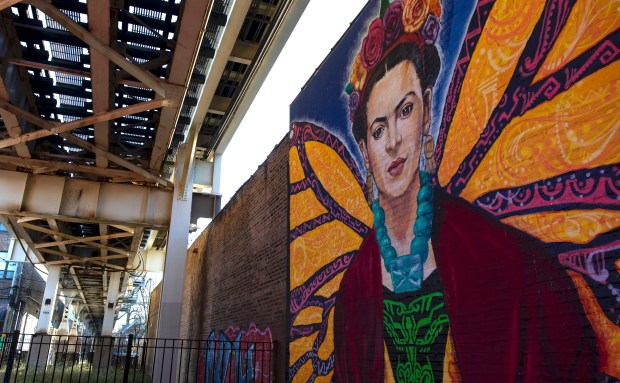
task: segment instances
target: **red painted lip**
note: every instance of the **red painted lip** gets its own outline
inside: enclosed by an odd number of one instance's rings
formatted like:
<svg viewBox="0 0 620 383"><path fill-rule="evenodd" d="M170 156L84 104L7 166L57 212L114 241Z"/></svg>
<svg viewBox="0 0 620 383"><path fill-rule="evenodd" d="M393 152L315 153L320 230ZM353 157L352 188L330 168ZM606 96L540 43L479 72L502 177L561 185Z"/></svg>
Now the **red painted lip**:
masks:
<svg viewBox="0 0 620 383"><path fill-rule="evenodd" d="M397 176L401 174L403 170L406 159L402 158L403 157L399 157L391 163L388 169L388 173L393 176Z"/></svg>

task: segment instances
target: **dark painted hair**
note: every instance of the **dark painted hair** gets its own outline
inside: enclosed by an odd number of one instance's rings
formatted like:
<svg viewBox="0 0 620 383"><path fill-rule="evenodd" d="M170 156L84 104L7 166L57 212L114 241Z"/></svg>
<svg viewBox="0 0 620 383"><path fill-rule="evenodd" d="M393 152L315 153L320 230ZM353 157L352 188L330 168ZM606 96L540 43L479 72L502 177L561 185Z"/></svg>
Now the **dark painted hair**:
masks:
<svg viewBox="0 0 620 383"><path fill-rule="evenodd" d="M359 109L355 114L352 130L356 141L366 140L367 128L367 104L368 98L375 84L384 77L388 71L392 69L400 63L407 60L413 63L420 79L423 91L430 89L434 86L438 76L441 63L437 49L434 45L425 45L424 50L424 54L421 53L419 46L413 43L402 43L397 46L384 58L378 63L373 71L369 73L365 90L361 97Z"/></svg>

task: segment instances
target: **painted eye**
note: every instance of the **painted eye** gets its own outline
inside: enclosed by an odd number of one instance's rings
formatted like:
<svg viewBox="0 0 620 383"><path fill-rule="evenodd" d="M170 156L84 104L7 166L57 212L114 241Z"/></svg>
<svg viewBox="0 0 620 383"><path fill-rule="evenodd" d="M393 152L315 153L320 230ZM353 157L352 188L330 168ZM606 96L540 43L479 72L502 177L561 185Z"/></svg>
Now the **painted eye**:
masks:
<svg viewBox="0 0 620 383"><path fill-rule="evenodd" d="M371 133L374 139L376 140L380 139L383 134L385 127L382 125L380 125Z"/></svg>
<svg viewBox="0 0 620 383"><path fill-rule="evenodd" d="M413 105L412 103L406 103L402 108L400 112L400 118L405 118L409 116L412 113Z"/></svg>

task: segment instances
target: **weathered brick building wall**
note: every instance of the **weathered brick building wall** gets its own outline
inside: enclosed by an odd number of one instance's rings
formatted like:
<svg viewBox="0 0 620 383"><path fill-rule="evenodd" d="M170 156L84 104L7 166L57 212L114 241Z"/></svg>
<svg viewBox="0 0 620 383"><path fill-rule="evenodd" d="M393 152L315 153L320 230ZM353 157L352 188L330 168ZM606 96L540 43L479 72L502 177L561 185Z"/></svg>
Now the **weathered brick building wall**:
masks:
<svg viewBox="0 0 620 383"><path fill-rule="evenodd" d="M205 264L204 260L205 248L208 235L208 229L206 229L194 242L190 247L187 254L185 278L184 283L184 294L185 300L182 307L181 326L181 338L203 339L206 336L203 334L205 309L206 301L204 301L205 282L206 280L204 270Z"/></svg>
<svg viewBox="0 0 620 383"><path fill-rule="evenodd" d="M32 264L24 263L20 289L19 300L25 302L25 311L34 316L38 317L45 287L45 282L37 272Z"/></svg>
<svg viewBox="0 0 620 383"><path fill-rule="evenodd" d="M41 303L45 286L45 282L35 270L33 265L29 263L21 263L16 269L13 277L0 279L0 305L6 305L11 314L6 316L4 320L10 320L13 324L18 320L15 316L19 312L21 319L25 313L38 317ZM15 289L17 296L13 298L11 296L11 290L14 283Z"/></svg>
<svg viewBox="0 0 620 383"><path fill-rule="evenodd" d="M152 338L156 337L157 333L157 328L159 313L159 304L161 296L161 291L162 285L160 282L152 291L150 295L149 306L149 310L148 314L146 336L148 338Z"/></svg>
<svg viewBox="0 0 620 383"><path fill-rule="evenodd" d="M253 322L260 331L270 330L272 338L280 343L277 363L280 382L284 380L287 293L288 219L288 135L275 148L267 159L241 188L189 250L186 271L182 327L182 337L207 338L211 330L224 331L231 327L246 331Z"/></svg>
<svg viewBox="0 0 620 383"><path fill-rule="evenodd" d="M35 270L33 265L27 262L24 262L16 267L13 274L8 277L0 278L0 303L9 304L11 288L15 282L18 295L13 302L21 301L22 311L26 312L34 316L38 316L39 311L45 285L45 281L41 277ZM11 237L9 233L5 231L0 231L0 252L3 258L9 259L8 251L10 247ZM17 241L14 245L19 246Z"/></svg>
<svg viewBox="0 0 620 383"><path fill-rule="evenodd" d="M11 238L7 231L0 231L0 253L4 253L8 252Z"/></svg>

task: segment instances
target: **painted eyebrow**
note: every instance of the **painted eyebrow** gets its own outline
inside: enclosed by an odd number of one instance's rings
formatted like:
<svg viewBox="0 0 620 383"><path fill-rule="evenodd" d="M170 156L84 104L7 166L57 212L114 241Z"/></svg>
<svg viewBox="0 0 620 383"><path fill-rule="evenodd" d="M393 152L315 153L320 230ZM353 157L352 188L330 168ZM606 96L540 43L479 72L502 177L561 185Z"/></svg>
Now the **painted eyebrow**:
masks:
<svg viewBox="0 0 620 383"><path fill-rule="evenodd" d="M415 96L415 92L414 91L410 91L403 97L394 109L395 114L399 109L400 109L405 102L408 97L411 96ZM370 125L372 127L375 123L382 122L386 122L388 117L384 116L380 116L380 117L375 118Z"/></svg>
<svg viewBox="0 0 620 383"><path fill-rule="evenodd" d="M394 109L394 113L397 113L398 109L399 111L400 109L405 102L408 97L411 96L415 96L415 92L414 91L410 91L404 96Z"/></svg>
<svg viewBox="0 0 620 383"><path fill-rule="evenodd" d="M375 125L375 123L383 122L383 123L387 121L387 117L383 116L382 117L378 117L374 119L370 126L371 127Z"/></svg>

